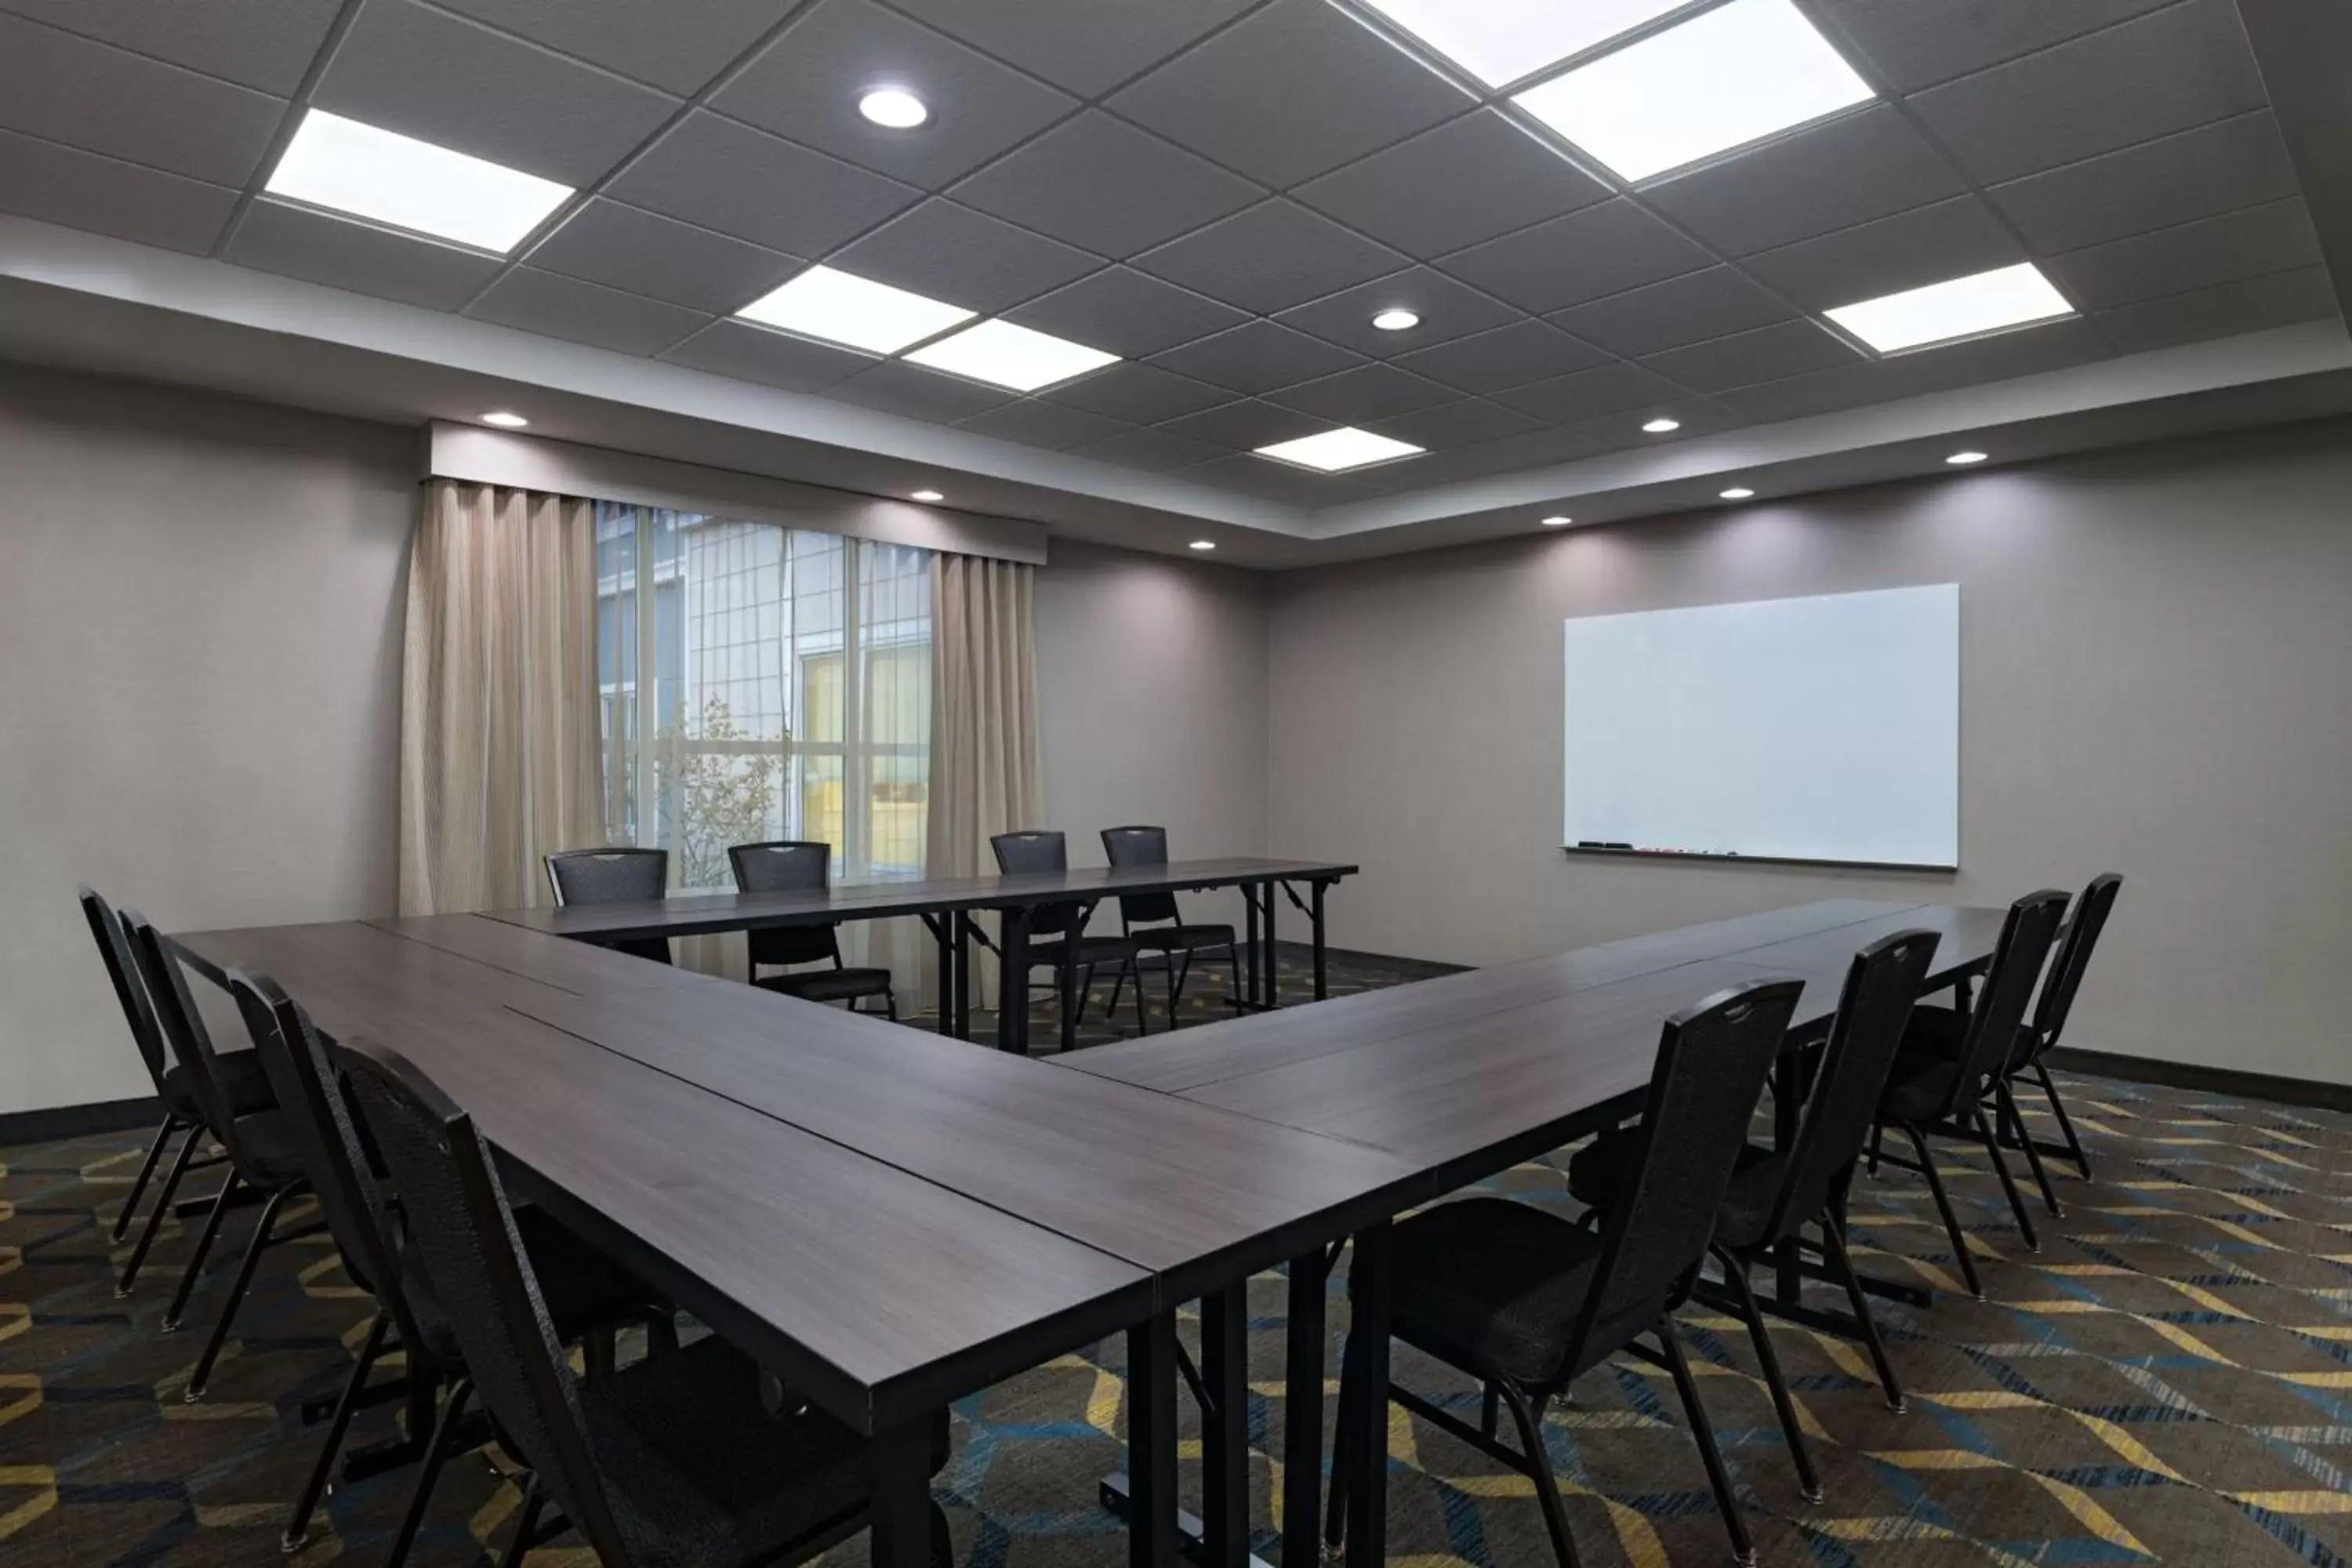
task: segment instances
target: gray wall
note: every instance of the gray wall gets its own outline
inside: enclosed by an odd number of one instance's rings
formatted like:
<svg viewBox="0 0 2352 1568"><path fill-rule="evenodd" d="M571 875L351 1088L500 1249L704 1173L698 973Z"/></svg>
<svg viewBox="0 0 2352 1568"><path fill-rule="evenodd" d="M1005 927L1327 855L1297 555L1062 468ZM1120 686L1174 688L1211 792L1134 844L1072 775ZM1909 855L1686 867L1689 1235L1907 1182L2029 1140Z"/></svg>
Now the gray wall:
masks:
<svg viewBox="0 0 2352 1568"><path fill-rule="evenodd" d="M1281 853L1358 858L1366 874L1333 898L1334 940L1370 950L1481 964L1833 893L1991 903L2113 868L2128 879L2072 1030L2075 1046L2336 1081L2352 1079L2352 424L2327 423L1549 536L1276 578L1272 610L1272 842ZM1599 862L1561 854L1560 620L1572 616L1942 582L1963 584L1962 871L1956 879L1691 863Z"/></svg>

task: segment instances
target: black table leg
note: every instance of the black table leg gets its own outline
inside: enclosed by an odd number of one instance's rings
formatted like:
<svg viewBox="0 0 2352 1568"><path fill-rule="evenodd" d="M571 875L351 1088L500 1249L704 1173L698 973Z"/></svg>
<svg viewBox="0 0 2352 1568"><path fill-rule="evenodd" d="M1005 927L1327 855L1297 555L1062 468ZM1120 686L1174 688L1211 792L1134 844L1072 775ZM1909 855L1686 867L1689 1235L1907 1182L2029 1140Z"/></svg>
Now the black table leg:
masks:
<svg viewBox="0 0 2352 1568"><path fill-rule="evenodd" d="M954 923L955 975L953 993L955 1037L969 1041L971 1037L971 920L969 911L958 910L951 917Z"/></svg>
<svg viewBox="0 0 2352 1568"><path fill-rule="evenodd" d="M1246 1010L1256 1011L1260 1001L1259 969L1261 955L1258 938L1258 889L1254 884L1243 884L1239 889L1244 898L1245 909L1244 942L1244 1005Z"/></svg>
<svg viewBox="0 0 2352 1568"><path fill-rule="evenodd" d="M1264 926L1265 954L1263 1006L1269 1011L1278 1006L1278 967L1276 926L1277 884L1270 881L1264 888L1265 918Z"/></svg>
<svg viewBox="0 0 2352 1568"><path fill-rule="evenodd" d="M1023 906L1002 910L1000 995L997 1035L998 1048L1025 1057L1029 1047L1028 983L1030 910Z"/></svg>
<svg viewBox="0 0 2352 1568"><path fill-rule="evenodd" d="M874 1436L868 1447L872 1489L870 1552L874 1568L931 1568L929 1423L918 1419Z"/></svg>
<svg viewBox="0 0 2352 1568"><path fill-rule="evenodd" d="M1349 1271L1350 1326L1347 1350L1347 1375L1355 1381L1364 1396L1343 1404L1342 1419L1352 1423L1343 1447L1349 1468L1345 1551L1348 1568L1382 1568L1385 1557L1388 1390L1390 1363L1391 1226L1386 1222L1356 1234Z"/></svg>
<svg viewBox="0 0 2352 1568"><path fill-rule="evenodd" d="M1246 1286L1244 1281L1204 1298L1201 1305L1202 1373L1213 1405L1203 1415L1203 1561L1213 1568L1240 1568L1249 1558L1250 1523Z"/></svg>
<svg viewBox="0 0 2352 1568"><path fill-rule="evenodd" d="M1127 1394L1129 1412L1129 1561L1132 1568L1173 1568L1179 1555L1176 1401L1179 1396L1173 1312L1160 1312L1127 1331Z"/></svg>
<svg viewBox="0 0 2352 1568"><path fill-rule="evenodd" d="M1328 999L1327 947L1324 905L1328 884L1320 879L1310 884L1312 942L1313 994L1317 1001Z"/></svg>
<svg viewBox="0 0 2352 1568"><path fill-rule="evenodd" d="M1317 1250L1289 1260L1286 1376L1282 1568L1319 1568L1320 1546L1318 1532L1321 1510L1320 1479L1325 1342L1326 1275L1322 1252Z"/></svg>
<svg viewBox="0 0 2352 1568"><path fill-rule="evenodd" d="M954 932L955 915L944 913L922 917L935 940L937 950L937 1027L940 1034L952 1037L956 1029L956 1017L953 998L955 991L954 975L957 957Z"/></svg>
<svg viewBox="0 0 2352 1568"><path fill-rule="evenodd" d="M1066 1053L1076 1047L1076 1024L1078 1006L1077 989L1076 941L1084 924L1082 918L1065 933L1062 962L1057 970L1057 992L1060 1005L1058 1050ZM1140 990L1140 975L1138 972L1138 985Z"/></svg>

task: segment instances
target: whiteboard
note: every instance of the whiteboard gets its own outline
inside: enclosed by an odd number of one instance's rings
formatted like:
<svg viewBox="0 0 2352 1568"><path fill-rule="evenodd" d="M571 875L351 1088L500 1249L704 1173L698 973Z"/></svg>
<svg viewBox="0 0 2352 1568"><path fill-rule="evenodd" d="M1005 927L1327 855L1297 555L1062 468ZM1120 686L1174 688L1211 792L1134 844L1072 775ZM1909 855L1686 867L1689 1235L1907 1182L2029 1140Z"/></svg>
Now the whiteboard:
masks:
<svg viewBox="0 0 2352 1568"><path fill-rule="evenodd" d="M1942 585L1567 619L1565 624L1565 844L1570 847L1948 868L1958 864L1959 588Z"/></svg>

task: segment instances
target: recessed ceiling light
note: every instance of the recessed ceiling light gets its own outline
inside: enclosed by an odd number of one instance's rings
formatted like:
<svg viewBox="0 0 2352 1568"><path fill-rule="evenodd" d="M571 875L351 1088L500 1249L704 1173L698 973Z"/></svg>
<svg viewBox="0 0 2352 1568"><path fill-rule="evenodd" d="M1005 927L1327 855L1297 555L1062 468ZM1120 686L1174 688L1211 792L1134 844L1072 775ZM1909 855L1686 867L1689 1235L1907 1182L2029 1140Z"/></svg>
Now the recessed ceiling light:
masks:
<svg viewBox="0 0 2352 1568"><path fill-rule="evenodd" d="M908 353L908 361L1025 393L1056 384L1118 362L1119 356L992 318Z"/></svg>
<svg viewBox="0 0 2352 1568"><path fill-rule="evenodd" d="M484 413L479 416L482 423L503 428L520 428L528 426L530 422L527 417L509 411L498 410Z"/></svg>
<svg viewBox="0 0 2352 1568"><path fill-rule="evenodd" d="M1421 317L1410 310L1391 309L1381 311L1371 318L1371 324L1378 330L1385 331L1406 331L1420 325Z"/></svg>
<svg viewBox="0 0 2352 1568"><path fill-rule="evenodd" d="M2029 261L1827 310L1826 317L1882 353L1960 339L2074 314L2074 310L2033 264Z"/></svg>
<svg viewBox="0 0 2352 1568"><path fill-rule="evenodd" d="M264 188L276 196L503 254L509 252L573 194L572 187L312 108L308 110Z"/></svg>
<svg viewBox="0 0 2352 1568"><path fill-rule="evenodd" d="M1721 499L1727 500L1742 500L1752 498L1756 492L1751 489L1744 487L1732 487L1720 492Z"/></svg>
<svg viewBox="0 0 2352 1568"><path fill-rule="evenodd" d="M814 266L737 312L742 319L887 355L972 318L976 312L823 266Z"/></svg>
<svg viewBox="0 0 2352 1568"><path fill-rule="evenodd" d="M1423 453L1425 448L1353 427L1341 428L1256 448L1259 455L1328 472L1336 472Z"/></svg>
<svg viewBox="0 0 2352 1568"><path fill-rule="evenodd" d="M1764 138L1874 98L1874 93L1790 0L1733 0L1518 94L1514 101L1628 181L1638 181Z"/></svg>
<svg viewBox="0 0 2352 1568"><path fill-rule="evenodd" d="M1572 523L1572 518L1565 515L1555 515L1541 519L1542 525L1549 528L1567 527Z"/></svg>
<svg viewBox="0 0 2352 1568"><path fill-rule="evenodd" d="M929 109L922 100L903 89L893 88L877 88L866 93L860 100L859 111L869 121L891 129L909 129L924 123L929 118Z"/></svg>
<svg viewBox="0 0 2352 1568"><path fill-rule="evenodd" d="M1989 454L1977 450L1965 450L1949 455L1945 460L1948 466L1968 466L1986 461Z"/></svg>
<svg viewBox="0 0 2352 1568"><path fill-rule="evenodd" d="M1557 0L1366 0L1377 11L1491 87L1501 87L1604 41L1683 4L1686 0L1583 0L1572 5Z"/></svg>
<svg viewBox="0 0 2352 1568"><path fill-rule="evenodd" d="M1663 434L1674 432L1681 427L1679 421L1670 417L1660 416L1647 421L1641 427L1645 433L1655 434Z"/></svg>
<svg viewBox="0 0 2352 1568"><path fill-rule="evenodd" d="M911 492L911 499L917 501L926 503L936 503L943 501L946 498L943 493L936 489L925 489Z"/></svg>
<svg viewBox="0 0 2352 1568"><path fill-rule="evenodd" d="M1216 547L1215 542L1205 540L1192 541L1189 545L1190 549L1196 552L1203 552L1213 551Z"/></svg>

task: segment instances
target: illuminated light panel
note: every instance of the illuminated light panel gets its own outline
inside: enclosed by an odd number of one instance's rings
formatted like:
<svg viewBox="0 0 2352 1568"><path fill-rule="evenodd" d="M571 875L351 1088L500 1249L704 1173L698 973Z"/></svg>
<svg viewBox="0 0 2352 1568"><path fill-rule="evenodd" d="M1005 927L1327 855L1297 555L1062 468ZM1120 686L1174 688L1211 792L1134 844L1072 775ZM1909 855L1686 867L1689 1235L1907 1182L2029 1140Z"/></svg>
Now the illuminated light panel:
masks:
<svg viewBox="0 0 2352 1568"><path fill-rule="evenodd" d="M1423 453L1425 448L1354 427L1345 427L1256 448L1258 455L1328 472L1342 471Z"/></svg>
<svg viewBox="0 0 2352 1568"><path fill-rule="evenodd" d="M1970 449L1954 453L1947 457L1946 463L1951 466L1970 466L1987 461L1989 454L1982 451Z"/></svg>
<svg viewBox="0 0 2352 1568"><path fill-rule="evenodd" d="M896 88L878 88L863 95L859 104L860 113L871 122L890 129L910 129L925 123L929 118L928 107L913 94Z"/></svg>
<svg viewBox="0 0 2352 1568"><path fill-rule="evenodd" d="M1370 7L1492 88L1504 86L1605 41L1689 2L1685 0L1365 0Z"/></svg>
<svg viewBox="0 0 2352 1568"><path fill-rule="evenodd" d="M479 417L482 423L500 428L525 428L530 421L525 416L509 411L496 410L482 414Z"/></svg>
<svg viewBox="0 0 2352 1568"><path fill-rule="evenodd" d="M973 318L976 312L823 266L814 266L737 312L741 319L886 355Z"/></svg>
<svg viewBox="0 0 2352 1568"><path fill-rule="evenodd" d="M1571 517L1564 515L1547 516L1541 520L1542 525L1548 528L1557 528L1570 526L1573 521Z"/></svg>
<svg viewBox="0 0 2352 1568"><path fill-rule="evenodd" d="M1720 491L1720 499L1736 501L1753 498L1756 493L1752 489L1745 487L1733 487Z"/></svg>
<svg viewBox="0 0 2352 1568"><path fill-rule="evenodd" d="M1880 353L1893 353L2074 315L2074 309L2032 262L2026 262L1826 310L1827 318Z"/></svg>
<svg viewBox="0 0 2352 1568"><path fill-rule="evenodd" d="M993 318L907 354L907 361L1021 392L1029 392L1057 384L1118 362L1119 356Z"/></svg>
<svg viewBox="0 0 2352 1568"><path fill-rule="evenodd" d="M415 139L313 109L308 110L265 186L267 193L305 205L501 254L509 252L574 194L574 188Z"/></svg>

